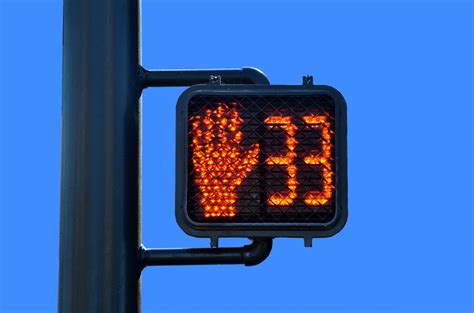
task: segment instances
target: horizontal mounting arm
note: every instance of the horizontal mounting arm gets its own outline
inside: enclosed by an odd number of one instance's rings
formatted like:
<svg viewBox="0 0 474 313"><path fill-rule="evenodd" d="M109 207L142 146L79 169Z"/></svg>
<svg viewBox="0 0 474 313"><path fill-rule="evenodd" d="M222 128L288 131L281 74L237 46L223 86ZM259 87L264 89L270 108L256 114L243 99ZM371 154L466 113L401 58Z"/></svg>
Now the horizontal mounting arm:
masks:
<svg viewBox="0 0 474 313"><path fill-rule="evenodd" d="M167 87L192 86L192 85L209 83L211 76L220 76L223 84L269 84L269 81L265 74L256 68L247 67L240 69L201 69L157 70L150 70L142 69L141 75L143 88L152 87Z"/></svg>
<svg viewBox="0 0 474 313"><path fill-rule="evenodd" d="M139 251L139 256L140 264L142 269L148 266L185 265L206 265L229 264L243 264L247 266L251 266L256 265L264 261L270 254L272 247L272 238L255 238L250 245L246 245L242 247L228 248L185 248L163 249L148 249L141 245ZM176 87L210 83L212 77L220 76L220 83L229 84L271 84L264 73L257 69L248 67L240 69L203 69L191 70L187 69L181 70L147 70L140 67L140 73L141 85L143 89L150 87Z"/></svg>
<svg viewBox="0 0 474 313"><path fill-rule="evenodd" d="M257 265L266 259L270 254L272 247L272 239L264 238L253 239L252 244L236 248L199 248L177 249L147 249L142 246L140 250L140 259L143 268L147 266L158 265L204 265L227 264L243 264L247 266Z"/></svg>

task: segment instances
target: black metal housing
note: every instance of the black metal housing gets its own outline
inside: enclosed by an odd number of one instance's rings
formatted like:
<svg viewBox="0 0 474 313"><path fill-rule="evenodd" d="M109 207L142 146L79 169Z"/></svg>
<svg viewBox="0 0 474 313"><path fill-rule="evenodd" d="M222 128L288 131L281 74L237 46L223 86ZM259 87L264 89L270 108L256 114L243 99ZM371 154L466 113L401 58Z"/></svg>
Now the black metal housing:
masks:
<svg viewBox="0 0 474 313"><path fill-rule="evenodd" d="M198 237L208 237L215 241L220 237L300 237L305 238L306 245L310 245L312 238L332 236L343 228L347 219L347 117L345 101L340 93L332 87L319 85L289 86L251 85L221 85L210 84L194 86L188 89L180 96L177 106L177 120L176 129L177 133L176 158L176 214L177 222L184 231L190 235ZM337 181L336 190L336 212L333 219L326 223L234 223L230 222L210 223L199 223L191 219L187 214L188 174L188 104L194 96L249 96L256 95L260 96L273 95L323 95L328 96L335 102L335 112L337 120L335 133L336 147L336 177Z"/></svg>

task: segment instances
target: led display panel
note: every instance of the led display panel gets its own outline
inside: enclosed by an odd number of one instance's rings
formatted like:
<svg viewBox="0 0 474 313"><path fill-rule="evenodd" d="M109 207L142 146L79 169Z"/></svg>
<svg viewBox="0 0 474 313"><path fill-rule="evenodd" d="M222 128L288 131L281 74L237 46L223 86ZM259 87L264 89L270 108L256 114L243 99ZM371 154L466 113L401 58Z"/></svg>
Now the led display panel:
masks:
<svg viewBox="0 0 474 313"><path fill-rule="evenodd" d="M347 218L347 128L346 105L341 93L328 86L212 85L192 86L182 94L177 105L177 168L176 216L179 224L188 234L200 237L300 237L309 238L331 236L342 228Z"/></svg>

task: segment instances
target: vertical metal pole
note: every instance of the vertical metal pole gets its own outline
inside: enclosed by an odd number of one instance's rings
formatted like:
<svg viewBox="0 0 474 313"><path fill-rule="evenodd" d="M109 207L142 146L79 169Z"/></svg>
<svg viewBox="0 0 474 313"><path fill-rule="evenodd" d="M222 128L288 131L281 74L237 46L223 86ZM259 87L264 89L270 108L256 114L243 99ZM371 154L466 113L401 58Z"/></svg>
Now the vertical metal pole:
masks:
<svg viewBox="0 0 474 313"><path fill-rule="evenodd" d="M138 257L139 245L141 241L141 147L141 114L139 70L140 58L140 0L64 0L62 144L61 186L60 264L59 277L59 312L140 312L140 267Z"/></svg>

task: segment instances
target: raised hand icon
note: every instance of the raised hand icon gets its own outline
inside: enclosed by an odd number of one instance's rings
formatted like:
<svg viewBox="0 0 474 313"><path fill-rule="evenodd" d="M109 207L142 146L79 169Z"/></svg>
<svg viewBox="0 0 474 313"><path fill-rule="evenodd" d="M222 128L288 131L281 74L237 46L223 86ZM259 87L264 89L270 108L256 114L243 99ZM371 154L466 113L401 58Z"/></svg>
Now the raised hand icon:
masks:
<svg viewBox="0 0 474 313"><path fill-rule="evenodd" d="M218 217L232 217L236 215L235 205L237 198L236 189L254 168L258 160L259 148L258 144L254 144L247 151L241 146L242 136L241 128L243 121L233 103L226 104L222 103L214 110L208 109L201 115L191 116L190 121L192 126L191 133L192 140L191 145L193 150L192 161L195 173L195 183L200 189L200 202L204 210L204 216L209 218Z"/></svg>

